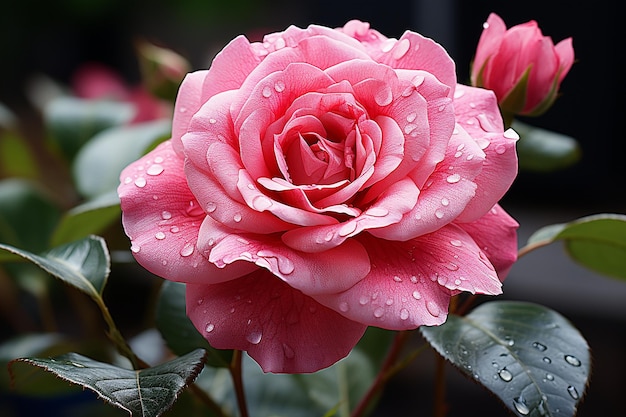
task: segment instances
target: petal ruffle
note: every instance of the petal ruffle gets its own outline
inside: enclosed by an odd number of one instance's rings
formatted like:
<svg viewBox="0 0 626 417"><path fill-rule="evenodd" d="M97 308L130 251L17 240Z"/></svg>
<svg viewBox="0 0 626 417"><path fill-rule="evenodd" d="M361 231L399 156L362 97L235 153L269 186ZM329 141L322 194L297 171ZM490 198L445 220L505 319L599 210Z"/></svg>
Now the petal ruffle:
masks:
<svg viewBox="0 0 626 417"><path fill-rule="evenodd" d="M196 327L212 346L219 349L234 349L245 350L261 367L265 372L284 373L310 373L329 366L346 356L362 336L366 328L364 324L351 321L336 312L321 305L309 297L290 287L268 272L261 270L239 279L216 285L187 285L187 313Z"/></svg>

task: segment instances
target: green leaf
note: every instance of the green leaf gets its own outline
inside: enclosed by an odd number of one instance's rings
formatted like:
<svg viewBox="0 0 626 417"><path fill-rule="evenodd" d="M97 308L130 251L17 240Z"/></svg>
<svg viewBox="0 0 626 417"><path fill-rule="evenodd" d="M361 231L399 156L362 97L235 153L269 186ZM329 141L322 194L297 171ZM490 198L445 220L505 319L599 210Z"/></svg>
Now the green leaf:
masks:
<svg viewBox="0 0 626 417"><path fill-rule="evenodd" d="M24 138L13 132L2 132L0 129L0 177L8 178L9 177L18 177L34 179L39 175L39 169L37 165L36 159Z"/></svg>
<svg viewBox="0 0 626 417"><path fill-rule="evenodd" d="M40 252L48 248L47 243L52 232L60 216L60 211L50 198L36 183L26 180L13 178L0 181L0 242L23 248L29 251ZM0 255L0 260L6 259L6 255Z"/></svg>
<svg viewBox="0 0 626 417"><path fill-rule="evenodd" d="M200 347L207 351L207 364L211 366L222 367L228 367L232 358L232 350L220 350L212 348L205 339L197 330L186 314L185 293L185 284L176 282L164 281L161 287L156 307L156 325L168 346L175 354L182 355Z"/></svg>
<svg viewBox="0 0 626 417"><path fill-rule="evenodd" d="M132 416L156 417L161 415L172 406L183 389L193 382L202 369L205 358L205 353L201 348L184 356L148 369L138 370L132 370L121 368L105 363L96 361L76 353L70 353L53 358L46 359L36 358L23 358L15 360L25 362L44 369L67 381L92 390L101 398L115 406L127 411Z"/></svg>
<svg viewBox="0 0 626 417"><path fill-rule="evenodd" d="M113 191L97 197L78 206L73 208L64 215L54 232L51 239L51 246L56 246L76 240L92 234L98 234L101 232L114 221L118 219L120 214L119 198L116 192Z"/></svg>
<svg viewBox="0 0 626 417"><path fill-rule="evenodd" d="M156 141L161 141L169 136L171 131L171 120L158 120L108 129L98 134L81 149L74 162L72 168L74 180L78 190L85 197L92 198L102 194L116 190L119 184L121 171L129 164L143 155L146 149Z"/></svg>
<svg viewBox="0 0 626 417"><path fill-rule="evenodd" d="M52 275L73 286L95 299L100 300L110 271L110 257L104 239L96 236L91 236L81 240L60 246L39 255L7 245L0 244L0 248L17 255L30 261Z"/></svg>
<svg viewBox="0 0 626 417"><path fill-rule="evenodd" d="M89 100L63 96L53 99L44 109L44 122L50 133L50 139L54 147L60 151L67 161L71 161L82 146L86 143L97 133L111 127L128 123L134 117L136 110L132 104L107 100Z"/></svg>
<svg viewBox="0 0 626 417"><path fill-rule="evenodd" d="M524 170L540 172L549 172L554 171L568 167L579 161L581 155L581 151L577 141L573 138L565 135L528 125L517 120L513 120L512 127L519 135L520 139L517 144L520 170Z"/></svg>
<svg viewBox="0 0 626 417"><path fill-rule="evenodd" d="M437 352L466 374L498 396L503 403L517 415L537 417L541 416L570 417L575 415L577 406L587 386L591 363L589 348L586 341L572 324L559 314L545 307L524 302L498 301L483 304L464 317L451 315L445 324L437 327L420 327L421 333Z"/></svg>
<svg viewBox="0 0 626 417"><path fill-rule="evenodd" d="M567 252L575 261L588 268L599 273L618 278L626 279L626 215L605 213L583 217L572 222L547 226L538 230L529 238L527 248L543 246L559 240L563 240Z"/></svg>

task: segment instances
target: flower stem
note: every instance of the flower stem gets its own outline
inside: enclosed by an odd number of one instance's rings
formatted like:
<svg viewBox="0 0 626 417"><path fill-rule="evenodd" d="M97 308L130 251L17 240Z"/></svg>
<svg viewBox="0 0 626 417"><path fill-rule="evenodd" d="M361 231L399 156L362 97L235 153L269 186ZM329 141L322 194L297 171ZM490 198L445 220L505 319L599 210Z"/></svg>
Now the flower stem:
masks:
<svg viewBox="0 0 626 417"><path fill-rule="evenodd" d="M249 417L245 396L242 374L242 352L239 350L234 350L230 368L231 377L232 377L238 405L240 412L241 417Z"/></svg>
<svg viewBox="0 0 626 417"><path fill-rule="evenodd" d="M410 334L408 331L400 331L396 333L394 340L385 360L375 380L352 413L350 417L360 417L365 415L366 411L368 411L371 402L382 390L388 381L398 370L398 368L393 366L396 364L398 357L407 341Z"/></svg>

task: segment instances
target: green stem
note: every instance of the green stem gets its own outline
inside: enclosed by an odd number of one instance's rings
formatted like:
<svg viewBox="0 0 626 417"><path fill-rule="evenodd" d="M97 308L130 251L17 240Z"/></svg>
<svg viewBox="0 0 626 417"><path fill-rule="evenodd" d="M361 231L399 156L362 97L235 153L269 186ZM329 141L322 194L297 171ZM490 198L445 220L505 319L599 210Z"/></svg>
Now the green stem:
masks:
<svg viewBox="0 0 626 417"><path fill-rule="evenodd" d="M340 400L339 401L339 417L350 417L350 407L349 394L347 372L347 367L344 362L340 362L337 366L337 370L338 378Z"/></svg>
<svg viewBox="0 0 626 417"><path fill-rule="evenodd" d="M115 345L121 354L129 359L134 369L146 368L150 366L136 356L117 327L109 311L102 298L98 297L94 297L95 301L102 313L104 321L105 321L108 327L107 334L109 338Z"/></svg>
<svg viewBox="0 0 626 417"><path fill-rule="evenodd" d="M234 388L241 417L249 417L246 401L243 382L242 373L242 352L239 350L233 350L233 356L230 367L230 371L233 382Z"/></svg>
<svg viewBox="0 0 626 417"><path fill-rule="evenodd" d="M545 246L549 245L552 241L545 240L543 241L539 241L525 246L518 250L518 258L519 259L532 251Z"/></svg>
<svg viewBox="0 0 626 417"><path fill-rule="evenodd" d="M398 370L395 366L399 355L402 349L406 343L410 334L408 331L399 331L396 334L392 345L375 380L352 413L351 417L360 417L365 415L369 408L371 402L382 390L388 381Z"/></svg>

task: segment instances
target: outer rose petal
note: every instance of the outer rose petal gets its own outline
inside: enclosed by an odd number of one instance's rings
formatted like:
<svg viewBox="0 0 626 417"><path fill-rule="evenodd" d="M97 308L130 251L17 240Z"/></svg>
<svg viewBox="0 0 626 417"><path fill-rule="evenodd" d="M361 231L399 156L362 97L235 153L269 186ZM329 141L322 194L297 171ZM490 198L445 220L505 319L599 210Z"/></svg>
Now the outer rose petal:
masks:
<svg viewBox="0 0 626 417"><path fill-rule="evenodd" d="M200 108L206 99L202 91L204 80L208 71L197 71L187 75L183 80L179 89L176 99L172 125L172 144L175 151L181 156L183 155L183 146L181 140L182 136L186 133L192 117Z"/></svg>
<svg viewBox="0 0 626 417"><path fill-rule="evenodd" d="M497 104L497 99L492 91L459 85L455 94L455 111L458 123L475 139L486 155L482 170L475 180L477 185L476 196L468 205L464 212L459 216L458 221L469 222L477 219L490 210L504 195L510 187L516 176L518 163L515 145L519 137L511 128L503 133L503 125Z"/></svg>
<svg viewBox="0 0 626 417"><path fill-rule="evenodd" d="M496 205L486 214L477 220L470 223L463 223L457 224L463 229L470 234L476 243L487 256L495 268L501 281L505 279L512 266L517 259L517 235L516 231L519 225L511 216L498 205Z"/></svg>
<svg viewBox="0 0 626 417"><path fill-rule="evenodd" d="M138 262L150 272L170 280L188 282L204 282L207 276L222 275L229 277L233 275L240 276L239 266L227 269L219 269L208 261L196 247L199 229L205 214L198 205L193 195L187 186L183 170L183 162L173 150L171 141L166 141L149 153L123 170L121 174L121 183L118 189L121 202L123 226L132 243L131 249Z"/></svg>
<svg viewBox="0 0 626 417"><path fill-rule="evenodd" d="M187 285L187 313L196 327L212 346L219 349L238 349L247 351L250 356L257 361L265 372L286 373L304 373L313 372L331 365L346 356L362 336L367 326L347 319L334 311L323 306L289 286L268 272L261 270L236 280L214 285Z"/></svg>
<svg viewBox="0 0 626 417"><path fill-rule="evenodd" d="M343 293L315 296L316 300L338 311L352 320L374 326L395 330L413 329L422 325L438 325L445 322L450 296L462 290L476 293L501 294L501 285L493 267L481 250L467 233L455 225L448 225L433 233L405 242L394 242L359 236L359 240L367 248L372 264L371 272L363 280Z"/></svg>

